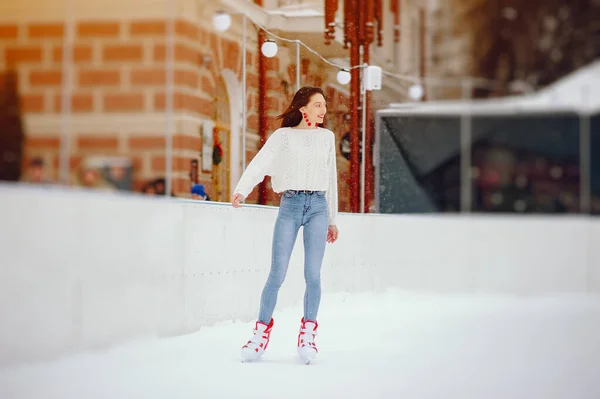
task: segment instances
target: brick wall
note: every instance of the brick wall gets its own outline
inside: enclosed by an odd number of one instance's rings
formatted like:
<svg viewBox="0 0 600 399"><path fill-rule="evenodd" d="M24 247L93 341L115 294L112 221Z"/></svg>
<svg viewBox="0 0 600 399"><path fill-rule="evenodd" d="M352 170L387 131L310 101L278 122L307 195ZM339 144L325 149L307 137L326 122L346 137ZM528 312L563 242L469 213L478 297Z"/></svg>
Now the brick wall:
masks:
<svg viewBox="0 0 600 399"><path fill-rule="evenodd" d="M71 144L74 167L82 157L92 154L132 156L136 167L136 180L140 182L146 179L164 174L164 124L152 125L144 123L144 115L165 113L165 58L166 38L164 21L152 20L118 22L107 20L103 21L76 21L73 50L71 110L75 118L84 115L102 116L102 123L92 129L83 122L72 132L75 137ZM17 69L23 111L27 117L58 115L61 109L62 60L64 23L58 22L3 25L0 29L3 63L5 69ZM179 20L176 24L174 82L174 109L177 113L200 118L211 118L213 111L212 96L220 67L240 71L238 60L239 45L219 38L199 28L194 24ZM188 191L185 183L190 159L201 152L201 141L197 127L175 131L174 142L175 155L173 165L177 177L174 186L176 193ZM54 132L27 130L26 152L28 156L43 155L53 167L57 165L60 119L54 121ZM203 55L216 54L217 46L222 46L226 55L222 63L212 62L212 69L204 66ZM145 129L129 129L120 123L124 114L139 121L139 125L146 125Z"/></svg>
<svg viewBox="0 0 600 399"><path fill-rule="evenodd" d="M134 116L144 126L144 114L164 113L165 107L165 22L159 21L112 21L76 22L73 51L72 110L73 115L102 115L104 121L92 131L88 128L73 131L75 138L71 144L74 168L82 157L92 154L114 155L121 154L133 157L136 167L136 177L138 181L164 174L164 125L147 126L146 131L130 131L118 122L123 114ZM27 117L61 113L62 57L64 23L32 24L3 25L1 29L3 68L18 70L23 111ZM213 106L210 96L214 89L213 77L218 67L208 70L202 66L202 54L214 51L217 40L190 23L178 20L176 28L174 108L176 112L183 112L202 118L210 118ZM58 118L54 122L54 133L27 130L26 152L28 156L43 155L53 167L57 165L60 122ZM196 129L175 132L174 147L176 154L188 150L197 153L201 150L201 141ZM192 157L189 153L183 156L177 155L173 161L174 172L179 174L174 186L176 192L186 191L183 175L190 168L185 160Z"/></svg>

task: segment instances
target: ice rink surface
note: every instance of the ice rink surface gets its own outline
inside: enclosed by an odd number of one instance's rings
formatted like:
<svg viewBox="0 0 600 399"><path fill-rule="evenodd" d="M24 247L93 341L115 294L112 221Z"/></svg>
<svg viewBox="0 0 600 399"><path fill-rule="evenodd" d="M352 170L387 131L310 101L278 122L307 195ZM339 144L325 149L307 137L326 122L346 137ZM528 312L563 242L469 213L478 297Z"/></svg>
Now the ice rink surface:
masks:
<svg viewBox="0 0 600 399"><path fill-rule="evenodd" d="M121 399L296 398L509 399L600 399L600 296L562 295L542 297L456 296L389 291L384 293L323 295L319 317L318 358L313 364L305 365L298 360L295 347L302 307L276 309L271 344L261 362L241 363L239 355L241 347L250 336L253 323L229 322L205 328L193 334L171 338L142 340L92 352L83 353L48 362L0 370L0 399Z"/></svg>

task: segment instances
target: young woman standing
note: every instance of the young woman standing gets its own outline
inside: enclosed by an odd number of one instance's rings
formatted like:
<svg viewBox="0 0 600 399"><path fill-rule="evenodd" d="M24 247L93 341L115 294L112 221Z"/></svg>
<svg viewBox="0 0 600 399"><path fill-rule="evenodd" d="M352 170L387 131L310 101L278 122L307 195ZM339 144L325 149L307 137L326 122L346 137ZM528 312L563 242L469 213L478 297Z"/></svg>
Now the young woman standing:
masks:
<svg viewBox="0 0 600 399"><path fill-rule="evenodd" d="M301 321L297 344L297 349L302 360L308 363L316 357L318 351L315 342L318 324L317 315L321 297L320 271L326 244L335 242L339 236L336 221L338 202L335 136L331 130L320 127L327 111L325 98L321 89L316 87L303 87L297 91L290 105L278 118L282 120L281 127L274 132L252 160L238 182L232 198L232 205L237 208L253 189L267 175L271 176L273 190L277 193L282 193L280 205L273 236L271 269L262 293L259 313L252 338L242 347L242 357L246 360L253 360L263 355L270 341L270 335L274 322L272 316L276 303L279 290L285 278L291 255L299 230L302 225L305 256L304 273L306 285L304 300L304 314Z"/></svg>

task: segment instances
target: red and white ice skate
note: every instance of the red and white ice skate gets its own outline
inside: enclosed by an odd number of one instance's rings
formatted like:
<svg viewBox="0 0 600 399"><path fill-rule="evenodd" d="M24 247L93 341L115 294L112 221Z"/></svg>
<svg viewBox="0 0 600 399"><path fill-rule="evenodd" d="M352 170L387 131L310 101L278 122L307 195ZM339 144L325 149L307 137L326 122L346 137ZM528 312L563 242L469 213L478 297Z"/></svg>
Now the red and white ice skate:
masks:
<svg viewBox="0 0 600 399"><path fill-rule="evenodd" d="M300 357L304 363L308 364L315 359L318 353L318 350L315 343L315 338L317 334L318 323L315 321L306 321L302 317L300 329L298 337L298 344L297 349Z"/></svg>
<svg viewBox="0 0 600 399"><path fill-rule="evenodd" d="M255 360L262 356L267 348L269 343L271 330L274 324L273 318L268 325L262 322L256 321L255 328L253 331L254 335L242 348L241 352L242 360L249 361Z"/></svg>

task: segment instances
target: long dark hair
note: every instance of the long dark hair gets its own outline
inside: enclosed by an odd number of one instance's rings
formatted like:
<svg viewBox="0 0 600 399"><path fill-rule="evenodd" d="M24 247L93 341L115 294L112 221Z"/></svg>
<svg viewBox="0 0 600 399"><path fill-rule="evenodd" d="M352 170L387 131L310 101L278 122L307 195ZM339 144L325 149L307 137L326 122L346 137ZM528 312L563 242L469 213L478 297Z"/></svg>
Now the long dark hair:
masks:
<svg viewBox="0 0 600 399"><path fill-rule="evenodd" d="M299 125L302 120L302 115L300 108L307 105L314 94L320 94L325 96L321 88L318 87L304 86L297 91L294 96L291 103L285 111L276 118L282 120L281 127L293 127Z"/></svg>

